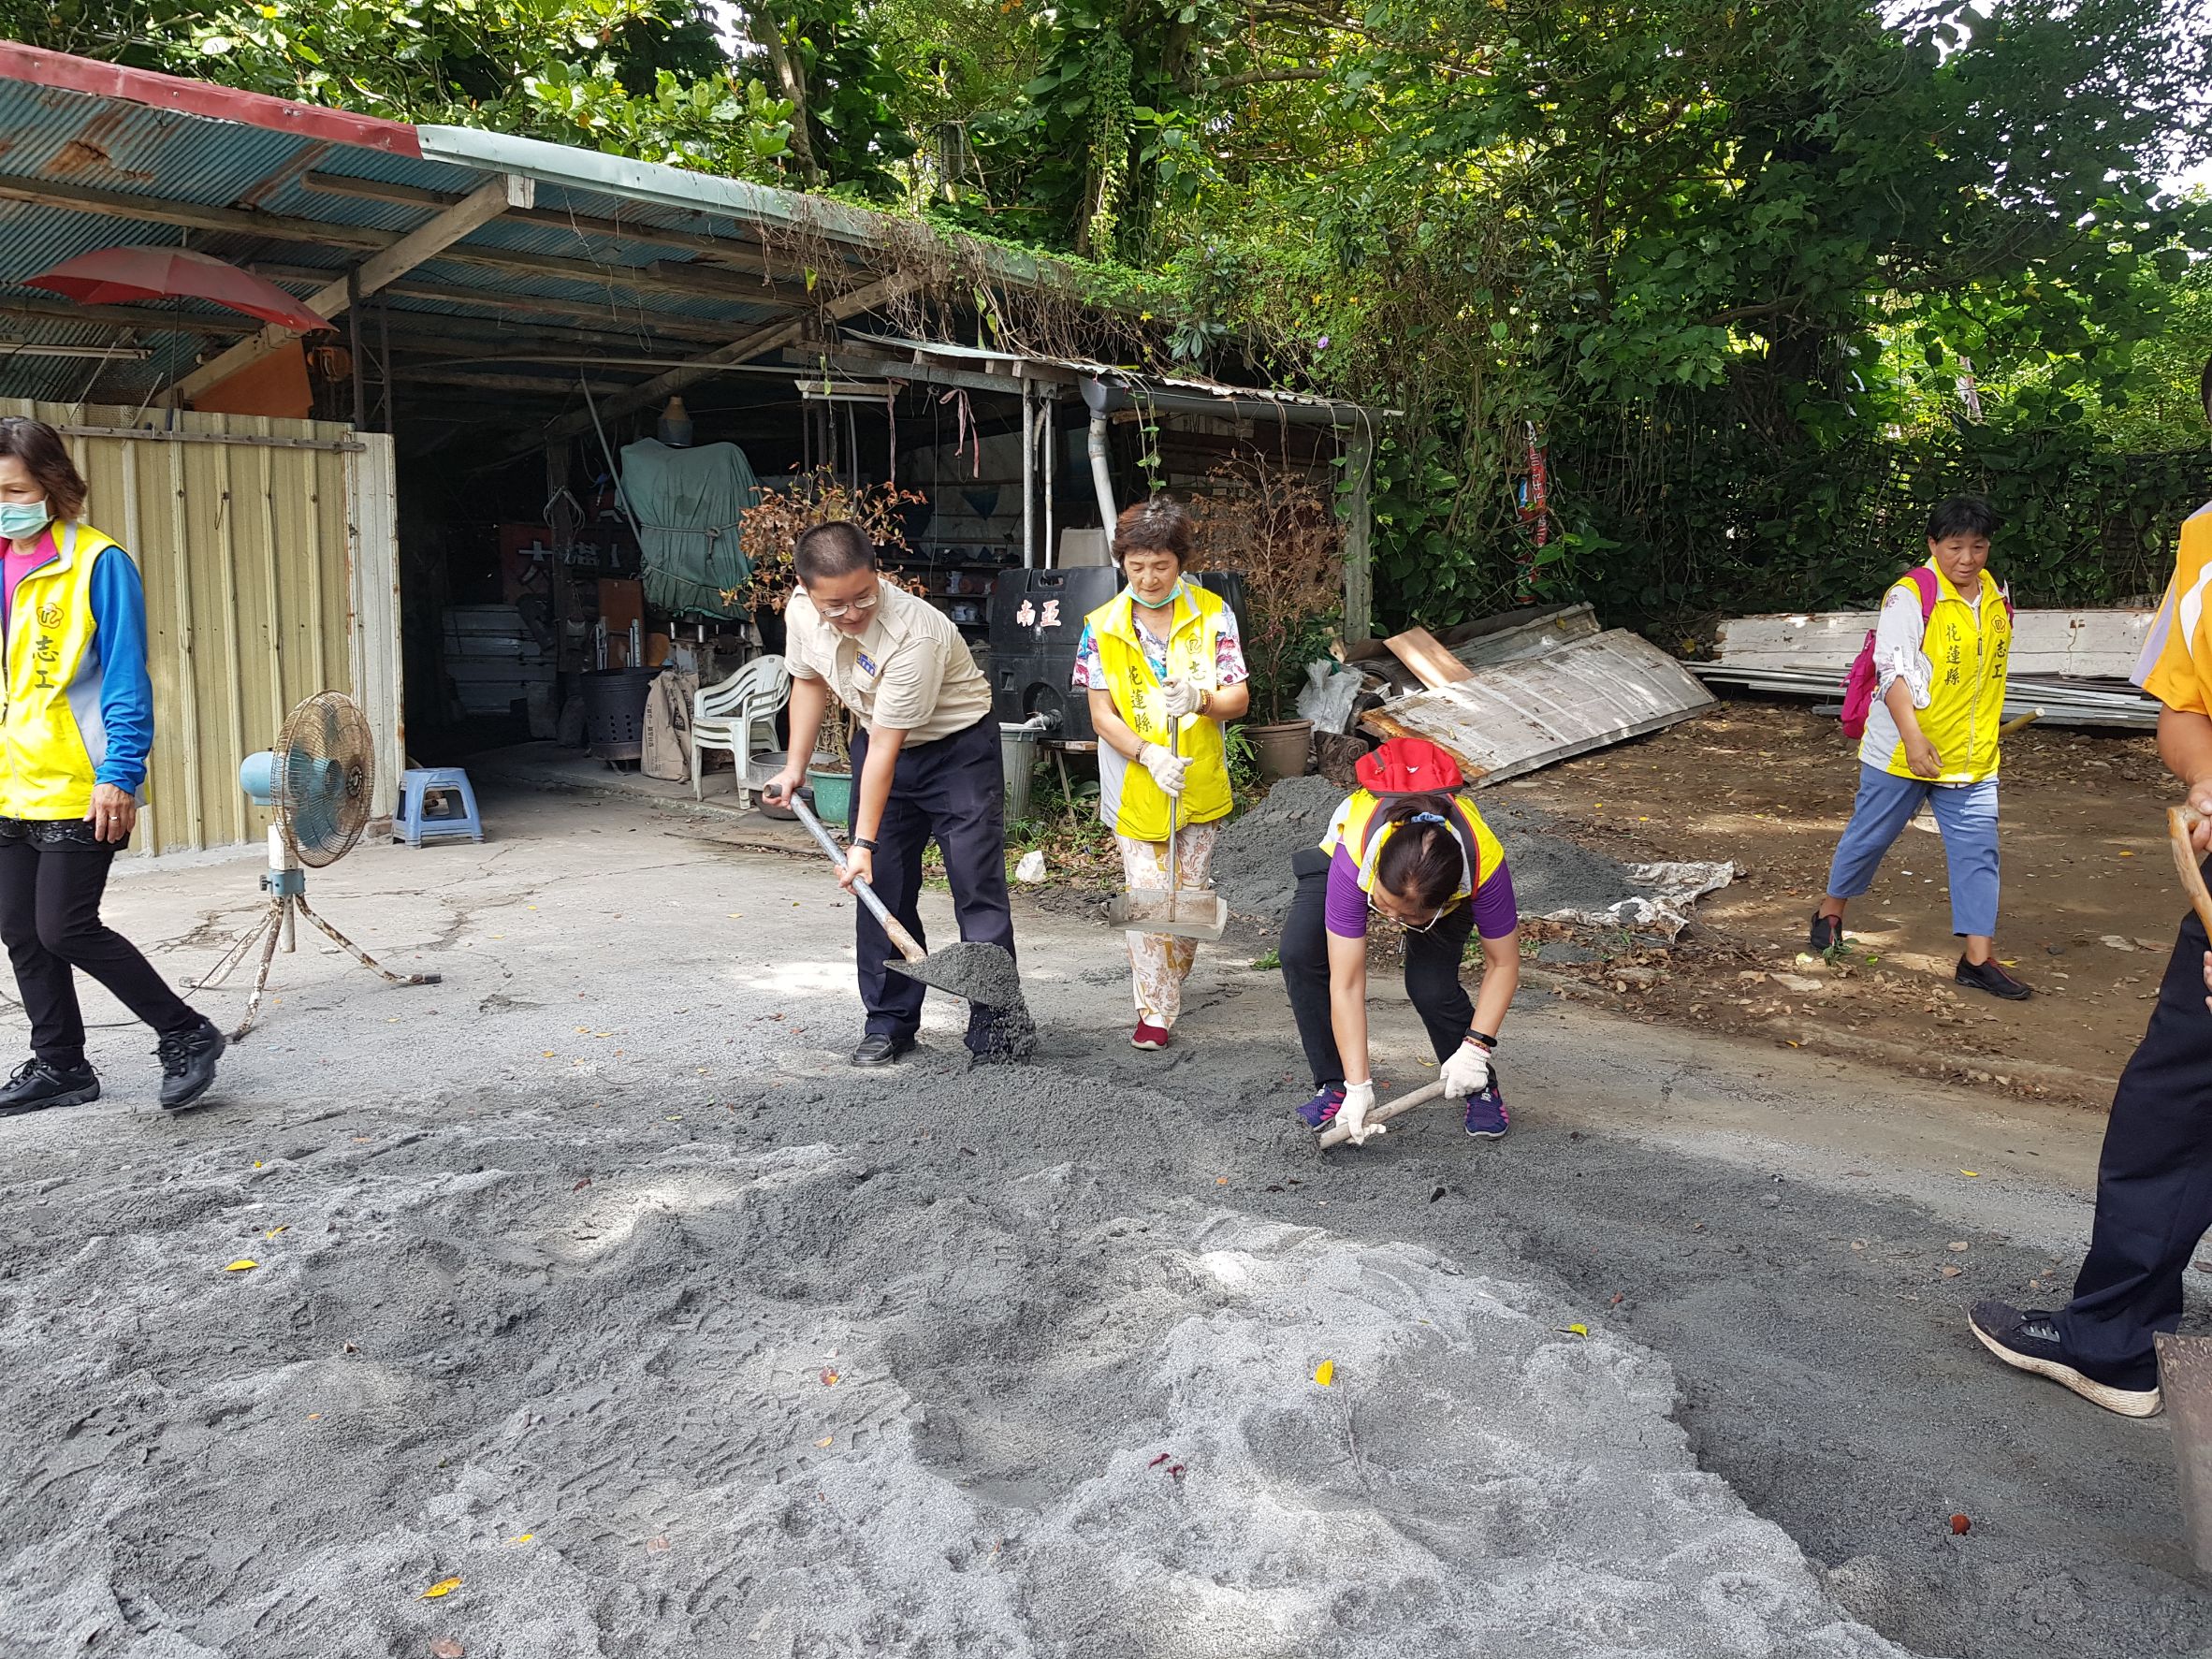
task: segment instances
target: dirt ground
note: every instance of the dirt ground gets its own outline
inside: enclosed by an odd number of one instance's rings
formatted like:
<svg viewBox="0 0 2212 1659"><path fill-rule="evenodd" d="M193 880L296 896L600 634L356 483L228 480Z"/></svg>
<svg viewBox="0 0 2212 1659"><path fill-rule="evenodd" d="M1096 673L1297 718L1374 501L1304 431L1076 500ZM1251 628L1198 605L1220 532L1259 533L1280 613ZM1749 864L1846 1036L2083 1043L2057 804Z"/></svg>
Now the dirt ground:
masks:
<svg viewBox="0 0 2212 1659"><path fill-rule="evenodd" d="M1830 965L1807 956L1807 928L1856 788L1856 762L1834 718L1802 706L1735 699L1683 725L1504 784L1495 793L1554 812L1563 832L1620 860L1733 860L1742 872L1733 885L1699 904L1699 926L1664 952L1535 924L1536 970L1650 1019L1734 1031L1969 1084L2101 1106L2141 1033L2184 906L2166 852L2162 809L2179 792L2158 760L2153 738L2030 727L2004 744L2001 808L2003 885L1998 955L2038 995L2012 1005L1953 985L1959 943L1952 937L1941 841L1929 829L1909 828L1886 859L1873 890L1850 907L1846 935L1858 945Z"/></svg>

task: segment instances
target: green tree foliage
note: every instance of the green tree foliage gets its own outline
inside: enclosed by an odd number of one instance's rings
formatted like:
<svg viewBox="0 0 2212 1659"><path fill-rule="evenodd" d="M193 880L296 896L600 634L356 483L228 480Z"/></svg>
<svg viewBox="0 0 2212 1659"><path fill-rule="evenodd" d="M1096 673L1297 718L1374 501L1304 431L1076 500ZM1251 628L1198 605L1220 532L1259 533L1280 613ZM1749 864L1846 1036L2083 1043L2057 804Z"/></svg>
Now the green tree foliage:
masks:
<svg viewBox="0 0 2212 1659"><path fill-rule="evenodd" d="M738 176L882 194L895 187L887 167L910 150L887 102L896 79L881 64L851 0L796 0L751 7L745 16L758 52L735 58L698 0L0 0L0 28L31 44L411 122L476 125Z"/></svg>

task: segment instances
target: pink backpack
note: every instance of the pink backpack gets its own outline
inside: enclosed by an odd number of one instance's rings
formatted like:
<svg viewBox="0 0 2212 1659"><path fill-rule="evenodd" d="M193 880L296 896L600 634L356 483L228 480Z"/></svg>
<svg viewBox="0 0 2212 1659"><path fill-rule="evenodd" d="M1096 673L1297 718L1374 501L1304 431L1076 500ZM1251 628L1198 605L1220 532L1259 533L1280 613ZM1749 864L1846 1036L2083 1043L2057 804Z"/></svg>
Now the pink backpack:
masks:
<svg viewBox="0 0 2212 1659"><path fill-rule="evenodd" d="M1864 735L1875 696L1879 677L1873 661L1876 633L1870 630L1847 674L1840 720L1844 735L1855 739ZM1935 571L1925 564L1910 570L1902 579L1911 579L1920 593L1923 628L1931 618L1940 591Z"/></svg>

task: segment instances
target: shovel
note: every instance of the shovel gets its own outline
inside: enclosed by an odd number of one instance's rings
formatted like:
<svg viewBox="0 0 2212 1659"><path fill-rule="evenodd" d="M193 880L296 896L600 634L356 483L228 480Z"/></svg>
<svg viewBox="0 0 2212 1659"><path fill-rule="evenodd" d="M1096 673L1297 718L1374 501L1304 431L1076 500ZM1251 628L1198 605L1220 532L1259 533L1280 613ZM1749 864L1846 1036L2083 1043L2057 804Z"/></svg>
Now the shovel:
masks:
<svg viewBox="0 0 2212 1659"><path fill-rule="evenodd" d="M902 959L886 962L885 966L988 1010L998 1015L997 1052L1007 1057L1024 1057L1034 1048L1035 1032L1011 953L995 944L965 940L931 953L891 913L866 880L855 879L851 889L880 924ZM793 791L789 803L800 822L841 873L845 867L845 856L811 808L810 791Z"/></svg>
<svg viewBox="0 0 2212 1659"><path fill-rule="evenodd" d="M1171 797L1171 825L1168 842L1167 890L1132 889L1113 899L1108 911L1111 923L1140 933L1168 935L1206 942L1222 939L1230 916L1225 900L1207 889L1182 890L1179 886L1178 836L1181 794ZM1171 719L1170 755L1179 758L1180 719Z"/></svg>

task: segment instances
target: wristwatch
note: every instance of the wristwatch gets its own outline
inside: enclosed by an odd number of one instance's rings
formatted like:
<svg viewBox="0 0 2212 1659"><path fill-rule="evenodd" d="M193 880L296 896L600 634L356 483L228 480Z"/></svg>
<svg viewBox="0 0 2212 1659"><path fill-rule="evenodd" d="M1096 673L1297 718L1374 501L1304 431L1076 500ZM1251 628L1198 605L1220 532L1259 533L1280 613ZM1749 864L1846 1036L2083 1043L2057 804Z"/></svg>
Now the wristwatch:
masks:
<svg viewBox="0 0 2212 1659"><path fill-rule="evenodd" d="M856 837L851 839L850 845L855 850L873 851L878 850L878 843L873 837Z"/></svg>

